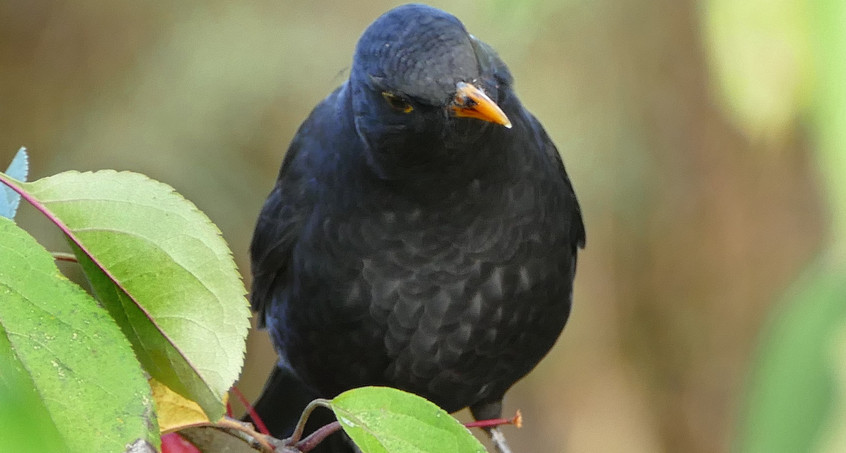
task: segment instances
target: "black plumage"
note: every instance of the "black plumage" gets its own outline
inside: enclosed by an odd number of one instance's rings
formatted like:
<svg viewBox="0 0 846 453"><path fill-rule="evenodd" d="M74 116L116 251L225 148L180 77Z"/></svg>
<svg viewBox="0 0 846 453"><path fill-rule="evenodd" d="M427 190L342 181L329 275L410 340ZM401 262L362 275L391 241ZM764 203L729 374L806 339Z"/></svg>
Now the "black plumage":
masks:
<svg viewBox="0 0 846 453"><path fill-rule="evenodd" d="M268 330L280 356L280 363L256 407L278 436L287 435L308 397L330 397L357 386L386 385L414 392L452 412L469 406L477 418L499 417L504 392L538 363L556 341L569 316L577 251L586 241L580 208L558 152L538 121L522 106L513 91L511 74L492 49L472 36L454 16L424 5L405 5L385 13L366 30L357 45L349 80L323 100L299 128L285 157L276 183L261 212L251 247L253 279L252 306Z"/></svg>

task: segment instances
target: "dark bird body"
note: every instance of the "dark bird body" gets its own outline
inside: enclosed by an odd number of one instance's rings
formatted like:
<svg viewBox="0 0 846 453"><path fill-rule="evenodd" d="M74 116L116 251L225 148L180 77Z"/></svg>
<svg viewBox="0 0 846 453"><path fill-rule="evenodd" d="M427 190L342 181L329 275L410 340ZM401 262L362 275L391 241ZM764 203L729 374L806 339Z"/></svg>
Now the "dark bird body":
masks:
<svg viewBox="0 0 846 453"><path fill-rule="evenodd" d="M557 150L537 120L518 102L507 67L489 47L469 35L455 17L425 6L409 5L388 12L370 26L359 42L349 80L319 104L297 132L282 165L277 182L260 214L252 245L253 284L252 303L267 328L280 355L280 363L256 408L277 429L276 436L287 435L302 408L302 402L313 396L332 397L345 390L366 385L387 385L419 394L451 412L469 406L477 418L499 417L505 391L533 368L557 340L570 312L577 248L583 246L585 236L578 203ZM505 116L485 110L491 104ZM307 398L293 393L308 392Z"/></svg>

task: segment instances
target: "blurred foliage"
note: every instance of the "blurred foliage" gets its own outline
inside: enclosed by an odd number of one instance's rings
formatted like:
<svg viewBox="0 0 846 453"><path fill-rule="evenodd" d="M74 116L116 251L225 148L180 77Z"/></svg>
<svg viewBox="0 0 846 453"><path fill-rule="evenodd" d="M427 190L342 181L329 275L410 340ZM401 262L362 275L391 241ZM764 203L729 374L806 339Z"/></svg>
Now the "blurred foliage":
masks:
<svg viewBox="0 0 846 453"><path fill-rule="evenodd" d="M846 4L835 0L815 0L811 2L814 21L813 43L816 78L814 88L814 101L811 114L818 161L822 182L827 189L828 203L832 225L829 238L834 242L829 248L837 254L841 263L846 263L846 181L844 177L846 173Z"/></svg>
<svg viewBox="0 0 846 453"><path fill-rule="evenodd" d="M829 223L828 238L820 255L773 313L768 328L764 331L758 357L748 387L747 404L737 440L738 450L744 452L834 452L846 449L846 382L843 378L846 367L846 350L842 347L846 330L846 183L843 179L846 171L846 4L839 0L777 1L753 10L751 3L731 3L713 0L713 12L721 8L720 15L732 18L736 24L750 18L770 39L761 39L761 35L736 33L718 28L726 22L715 20L714 42L725 48L755 50L742 58L729 60L727 54L714 66L734 69L723 73L724 92L732 105L747 107L738 118L748 129L778 133L787 119L806 116L810 126L822 186L828 199ZM810 92L808 103L795 102L797 92ZM788 65L771 64L775 59L793 62ZM804 72L814 77L797 77Z"/></svg>
<svg viewBox="0 0 846 453"><path fill-rule="evenodd" d="M843 344L846 325L846 266L835 267L830 259L810 267L807 274L789 294L783 308L768 330L751 381L748 398L749 407L743 422L741 436L738 440L738 450L742 452L787 452L844 451L840 449L823 448L823 439L846 436L846 426L842 423L844 414L835 412L835 406L844 404L843 370L846 365Z"/></svg>
<svg viewBox="0 0 846 453"><path fill-rule="evenodd" d="M475 35L491 44L511 67L522 102L540 118L560 148L582 204L590 241L580 261L573 317L558 345L544 362L508 395L505 413L521 408L527 420L524 429L506 431L516 451L714 452L731 450L742 431L749 371L763 324L790 294L806 294L792 284L821 250L830 250L844 205L843 181L843 116L843 48L823 50L846 25L833 0L813 0L814 11L797 1L660 0L440 1L431 2L457 15ZM370 2L292 0L148 2L76 0L4 0L0 7L0 162L8 162L20 145L48 158L32 164L33 179L68 169L112 168L139 171L170 184L204 210L223 232L247 276L247 247L257 213L274 180L287 143L312 106L344 80L357 36L376 16L401 2L382 0ZM263 332L251 336L248 362L241 385L248 395L257 395L274 358ZM38 234L38 220L24 208L18 217ZM827 108L818 101L831 95Z"/></svg>
<svg viewBox="0 0 846 453"><path fill-rule="evenodd" d="M707 48L710 56L710 68L720 86L720 94L726 112L746 133L755 138L776 137L790 131L808 97L810 77L812 73L807 2L792 0L749 0L740 2L729 0L710 0L704 3L704 30L708 40Z"/></svg>

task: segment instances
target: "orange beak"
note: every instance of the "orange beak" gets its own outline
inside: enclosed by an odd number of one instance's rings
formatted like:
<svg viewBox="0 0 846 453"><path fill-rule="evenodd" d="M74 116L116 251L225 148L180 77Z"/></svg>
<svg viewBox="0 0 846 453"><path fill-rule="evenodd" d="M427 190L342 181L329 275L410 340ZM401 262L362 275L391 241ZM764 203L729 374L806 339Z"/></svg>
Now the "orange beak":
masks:
<svg viewBox="0 0 846 453"><path fill-rule="evenodd" d="M511 128L512 124L501 108L486 95L483 91L472 84L459 81L456 85L456 90L455 97L450 107L454 115L458 117L463 117L474 118L501 125L507 128Z"/></svg>

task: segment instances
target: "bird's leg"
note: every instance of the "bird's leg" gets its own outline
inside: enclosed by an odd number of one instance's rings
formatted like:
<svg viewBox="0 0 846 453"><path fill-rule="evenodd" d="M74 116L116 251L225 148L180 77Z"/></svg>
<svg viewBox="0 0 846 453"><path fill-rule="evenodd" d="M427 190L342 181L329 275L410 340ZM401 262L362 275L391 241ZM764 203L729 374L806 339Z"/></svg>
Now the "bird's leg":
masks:
<svg viewBox="0 0 846 453"><path fill-rule="evenodd" d="M494 401L483 403L479 403L470 407L471 413L476 420L488 420L501 418L502 408L502 399L500 398ZM485 430L491 439L497 452L500 453L512 453L503 433L496 425L491 427L486 427Z"/></svg>
<svg viewBox="0 0 846 453"><path fill-rule="evenodd" d="M486 430L492 441L497 452L500 453L512 453L512 452L506 440L504 435L498 427L493 427Z"/></svg>

